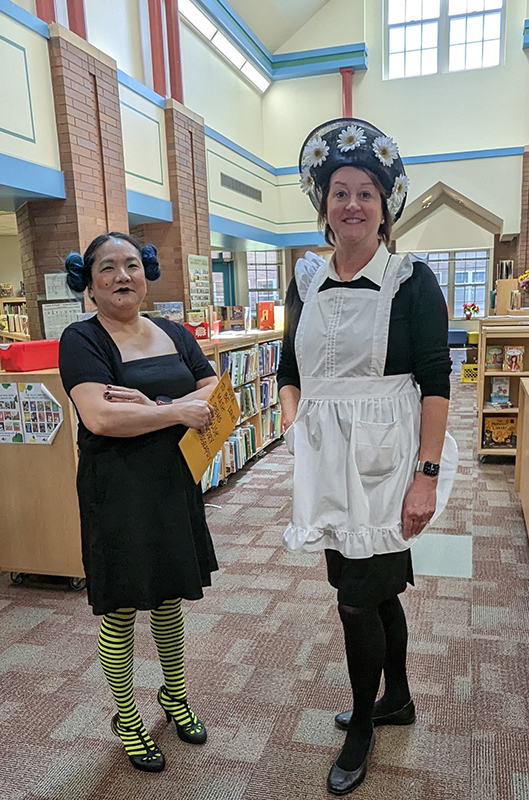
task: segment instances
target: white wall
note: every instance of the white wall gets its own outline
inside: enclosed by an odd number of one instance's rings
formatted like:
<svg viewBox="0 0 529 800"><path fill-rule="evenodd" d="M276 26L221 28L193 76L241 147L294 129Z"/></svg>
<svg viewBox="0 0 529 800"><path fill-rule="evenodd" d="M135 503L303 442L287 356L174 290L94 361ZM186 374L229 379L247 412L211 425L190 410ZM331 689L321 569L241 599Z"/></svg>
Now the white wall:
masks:
<svg viewBox="0 0 529 800"><path fill-rule="evenodd" d="M118 68L137 80L147 85L149 72L144 65L150 61L150 48L146 55L144 43L149 37L148 16L143 13L147 7L147 0L85 0L85 12L88 42L116 60Z"/></svg>
<svg viewBox="0 0 529 800"><path fill-rule="evenodd" d="M0 283L12 283L15 295L20 295L20 283L23 279L18 236L16 235L10 235L6 236L0 236Z"/></svg>
<svg viewBox="0 0 529 800"><path fill-rule="evenodd" d="M15 3L17 5L29 12L36 15L36 0L13 0Z"/></svg>
<svg viewBox="0 0 529 800"><path fill-rule="evenodd" d="M260 91L250 85L245 78L219 55L204 40L181 20L181 40L184 100L186 106L204 118L206 124L263 159L263 137L262 96Z"/></svg>
<svg viewBox="0 0 529 800"><path fill-rule="evenodd" d="M397 240L397 252L419 252L435 250L493 248L494 242L494 236L479 226L473 223L448 207L444 207L431 214L426 220L415 227Z"/></svg>
<svg viewBox="0 0 529 800"><path fill-rule="evenodd" d="M344 45L357 44L365 41L364 16L364 0L330 0L327 4L281 46L277 50L277 54ZM375 5L373 0L369 0L369 6Z"/></svg>

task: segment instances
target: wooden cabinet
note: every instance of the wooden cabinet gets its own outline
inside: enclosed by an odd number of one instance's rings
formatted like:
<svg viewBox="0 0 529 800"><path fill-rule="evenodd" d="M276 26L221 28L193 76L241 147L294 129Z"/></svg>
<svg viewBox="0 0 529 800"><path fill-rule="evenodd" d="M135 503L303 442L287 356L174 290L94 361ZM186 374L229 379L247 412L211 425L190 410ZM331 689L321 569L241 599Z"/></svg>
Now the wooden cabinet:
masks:
<svg viewBox="0 0 529 800"><path fill-rule="evenodd" d="M487 446L484 440L485 434L485 418L500 417L518 419L520 390L520 378L529 377L529 316L522 316L512 317L491 317L480 320L480 327L477 396L478 406L478 453L480 457L487 455L511 455L516 456L517 447L505 446L507 447ZM485 370L487 347L494 346L503 348L508 345L525 347L523 371L512 372L501 369L495 370ZM491 395L491 378L498 376L509 379L509 397L512 407L504 409L498 408L487 408Z"/></svg>
<svg viewBox="0 0 529 800"><path fill-rule="evenodd" d="M81 557L80 526L76 487L77 457L75 412L63 388L58 370L44 370L31 373L1 373L2 382L43 383L62 407L64 420L51 444L14 444L0 443L0 569L18 573L53 575L81 578L84 574Z"/></svg>
<svg viewBox="0 0 529 800"><path fill-rule="evenodd" d="M515 490L519 493L524 515L526 527L529 536L529 378L520 378L519 399L518 432L518 450L519 454L516 460L515 477Z"/></svg>

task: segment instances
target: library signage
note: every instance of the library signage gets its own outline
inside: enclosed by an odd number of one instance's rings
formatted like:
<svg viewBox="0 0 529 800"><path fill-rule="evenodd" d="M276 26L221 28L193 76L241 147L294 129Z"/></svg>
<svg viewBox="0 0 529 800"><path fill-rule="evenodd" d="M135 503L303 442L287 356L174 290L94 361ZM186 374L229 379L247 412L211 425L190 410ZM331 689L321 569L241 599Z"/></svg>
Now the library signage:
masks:
<svg viewBox="0 0 529 800"><path fill-rule="evenodd" d="M188 265L190 304L191 309L200 308L207 308L211 303L210 280L209 259L207 256L193 255L188 255Z"/></svg>

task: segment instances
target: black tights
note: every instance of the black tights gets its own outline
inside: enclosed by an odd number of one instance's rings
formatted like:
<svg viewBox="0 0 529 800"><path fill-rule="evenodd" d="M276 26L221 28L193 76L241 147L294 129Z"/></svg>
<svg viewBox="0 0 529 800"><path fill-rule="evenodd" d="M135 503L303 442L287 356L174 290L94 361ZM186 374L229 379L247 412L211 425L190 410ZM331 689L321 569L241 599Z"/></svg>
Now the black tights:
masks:
<svg viewBox="0 0 529 800"><path fill-rule="evenodd" d="M338 765L347 770L357 769L365 757L371 736L373 709L383 670L385 681L385 693L377 705L377 713L390 713L403 707L410 699L406 670L407 628L404 611L397 595L376 607L353 607L340 603L338 607L344 630L347 661L354 702L353 714L344 746L338 760Z"/></svg>

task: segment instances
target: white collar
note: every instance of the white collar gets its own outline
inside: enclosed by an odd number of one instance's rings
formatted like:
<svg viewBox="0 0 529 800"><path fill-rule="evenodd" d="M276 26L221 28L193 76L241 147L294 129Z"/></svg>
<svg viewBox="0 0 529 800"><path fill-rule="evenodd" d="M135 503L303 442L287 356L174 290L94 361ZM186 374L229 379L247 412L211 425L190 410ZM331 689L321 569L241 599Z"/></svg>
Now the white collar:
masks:
<svg viewBox="0 0 529 800"><path fill-rule="evenodd" d="M382 286L383 279L389 259L390 254L382 241L374 256L351 280L355 281L363 277L368 279L380 287ZM334 254L329 264L330 275L334 280L342 281L335 270L334 263Z"/></svg>

